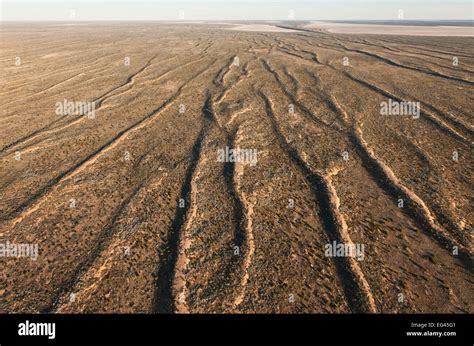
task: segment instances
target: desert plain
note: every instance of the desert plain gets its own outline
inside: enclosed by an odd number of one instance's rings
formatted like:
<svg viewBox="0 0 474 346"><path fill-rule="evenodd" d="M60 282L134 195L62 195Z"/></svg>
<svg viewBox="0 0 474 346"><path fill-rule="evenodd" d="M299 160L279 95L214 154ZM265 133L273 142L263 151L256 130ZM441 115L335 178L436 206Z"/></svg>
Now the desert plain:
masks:
<svg viewBox="0 0 474 346"><path fill-rule="evenodd" d="M0 313L105 313L407 313L422 312L473 313L474 303L472 252L474 37L334 33L314 26L267 23L229 25L217 23L111 23L67 23L5 24L0 27L0 245ZM6 246L34 244L38 256L7 255ZM381 112L384 104L416 103L418 113ZM352 251L334 252L342 244Z"/></svg>

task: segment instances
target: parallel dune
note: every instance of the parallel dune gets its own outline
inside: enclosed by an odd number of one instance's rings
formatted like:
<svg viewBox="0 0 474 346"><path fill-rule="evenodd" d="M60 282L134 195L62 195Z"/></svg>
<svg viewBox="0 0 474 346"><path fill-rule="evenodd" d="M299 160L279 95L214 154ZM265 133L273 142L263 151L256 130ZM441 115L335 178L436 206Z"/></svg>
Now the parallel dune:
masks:
<svg viewBox="0 0 474 346"><path fill-rule="evenodd" d="M0 257L0 312L253 313L336 313L359 312L396 313L430 312L473 313L472 225L474 37L426 37L383 35L348 35L294 28L294 32L228 30L223 24L113 24L68 25L38 24L34 27L15 24L0 26L0 61L2 72L0 127L0 243L38 244L38 259ZM420 116L380 114L381 104L390 100L420 102ZM57 103L65 100L95 102L95 117L79 114L56 114ZM364 244L363 258L326 256L327 243ZM217 154L227 148L253 150L257 162L221 162Z"/></svg>

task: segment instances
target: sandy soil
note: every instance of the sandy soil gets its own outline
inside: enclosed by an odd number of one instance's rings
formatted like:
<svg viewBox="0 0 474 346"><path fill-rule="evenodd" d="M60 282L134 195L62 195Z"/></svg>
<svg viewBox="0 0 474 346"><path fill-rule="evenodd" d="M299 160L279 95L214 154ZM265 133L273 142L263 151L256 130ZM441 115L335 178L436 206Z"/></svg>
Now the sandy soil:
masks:
<svg viewBox="0 0 474 346"><path fill-rule="evenodd" d="M358 24L320 22L316 22L305 26L306 28L317 29L323 29L331 33L352 34L372 34L395 35L426 36L442 36L474 37L474 27L462 26L421 26L399 25Z"/></svg>
<svg viewBox="0 0 474 346"><path fill-rule="evenodd" d="M197 24L108 24L59 27L52 25L3 25L0 29L0 66L2 73L0 101L0 244L38 245L37 259L0 254L0 312L4 312L251 313L401 313L430 312L473 313L472 217L474 38L379 35L346 35L297 29L293 32L233 31ZM94 102L96 117L57 111L58 101ZM420 102L419 118L408 114L382 113L383 103ZM218 156L230 148L254 154L255 162ZM358 253L331 254L327 249L335 244L358 249Z"/></svg>

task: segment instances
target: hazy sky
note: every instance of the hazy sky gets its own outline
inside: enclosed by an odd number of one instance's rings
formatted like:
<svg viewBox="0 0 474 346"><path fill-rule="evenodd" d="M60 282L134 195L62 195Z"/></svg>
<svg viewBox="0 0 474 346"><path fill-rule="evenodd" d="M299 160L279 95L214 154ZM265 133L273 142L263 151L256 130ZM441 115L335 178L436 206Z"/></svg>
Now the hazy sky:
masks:
<svg viewBox="0 0 474 346"><path fill-rule="evenodd" d="M229 0L225 1L205 0L174 1L168 0L143 0L139 1L125 0L0 0L0 20L44 20L67 21L108 20L254 20L258 19L271 20L280 20L291 19L300 20L323 19L327 20L336 19L398 19L399 11L403 10L404 19L449 19L472 20L474 15L473 10L474 0L353 0L299 0L295 1L281 0Z"/></svg>

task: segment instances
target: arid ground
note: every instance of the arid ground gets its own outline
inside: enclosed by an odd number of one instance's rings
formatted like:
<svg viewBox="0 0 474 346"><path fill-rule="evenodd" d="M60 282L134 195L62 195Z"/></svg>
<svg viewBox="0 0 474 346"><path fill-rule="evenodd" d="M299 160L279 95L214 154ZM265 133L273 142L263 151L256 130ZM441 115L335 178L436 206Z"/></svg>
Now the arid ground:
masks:
<svg viewBox="0 0 474 346"><path fill-rule="evenodd" d="M430 312L473 313L474 303L472 254L473 168L474 38L344 34L300 27L295 30L230 30L225 24L122 23L65 25L66 24L10 24L0 26L1 89L0 94L0 245L0 312L116 312L267 313ZM420 114L383 113L382 103L418 103ZM57 104L93 103L95 112L64 111ZM5 249L23 244L37 247L37 256L21 256ZM340 244L354 252L327 252ZM227 155L238 148L240 155Z"/></svg>

